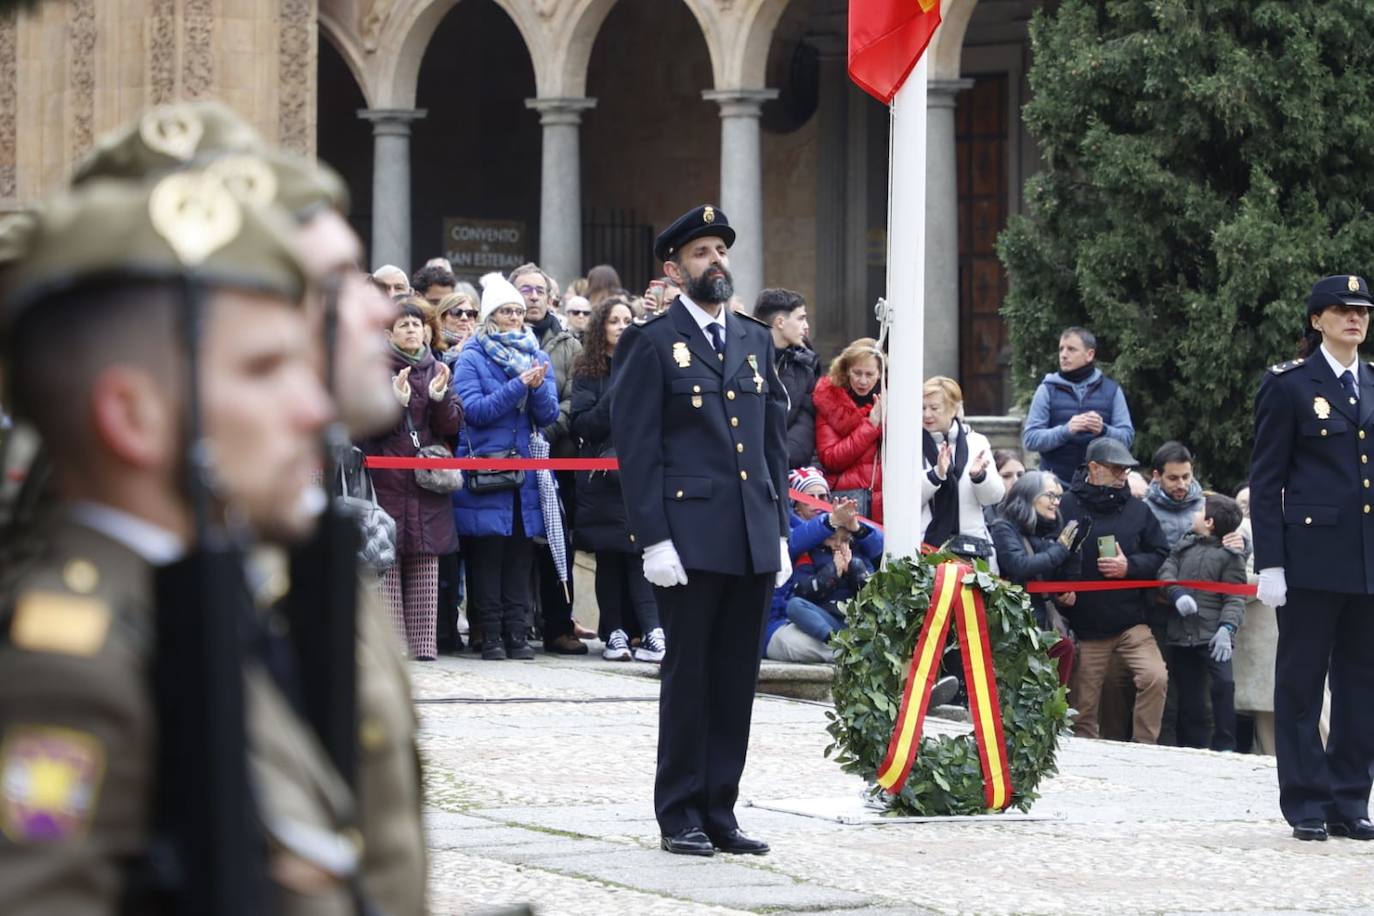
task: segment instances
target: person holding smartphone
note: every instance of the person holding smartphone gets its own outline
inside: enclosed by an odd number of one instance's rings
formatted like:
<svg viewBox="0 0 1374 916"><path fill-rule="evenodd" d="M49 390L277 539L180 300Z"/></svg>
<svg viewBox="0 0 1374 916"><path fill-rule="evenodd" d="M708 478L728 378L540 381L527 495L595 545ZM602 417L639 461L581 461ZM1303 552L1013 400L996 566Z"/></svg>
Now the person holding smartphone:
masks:
<svg viewBox="0 0 1374 916"><path fill-rule="evenodd" d="M1079 641L1079 655L1070 684L1070 703L1080 712L1074 726L1076 736L1100 737L1098 715L1105 677L1112 657L1118 657L1131 674L1136 690L1132 739L1139 743L1156 744L1162 721L1168 681L1166 665L1146 620L1151 594L1142 588L1110 591L1078 591L1072 605L1061 608ZM1070 578L1086 581L1109 579L1154 579L1168 555L1170 546L1157 520L1143 501L1132 495L1126 485L1128 473L1139 464L1122 442L1102 436L1087 445L1085 470L1064 493L1059 511L1065 525L1091 526L1091 536L1081 545L1077 569Z"/></svg>

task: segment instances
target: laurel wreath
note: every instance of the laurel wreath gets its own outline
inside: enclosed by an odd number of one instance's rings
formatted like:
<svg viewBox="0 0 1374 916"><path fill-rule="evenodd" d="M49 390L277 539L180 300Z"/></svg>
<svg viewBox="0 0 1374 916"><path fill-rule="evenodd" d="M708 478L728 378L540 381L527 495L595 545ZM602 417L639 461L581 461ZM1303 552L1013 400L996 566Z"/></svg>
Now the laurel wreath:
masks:
<svg viewBox="0 0 1374 916"><path fill-rule="evenodd" d="M886 805L885 815L898 816L974 815L987 813L978 748L974 734L924 737L909 777L897 796L886 793L873 781L886 752L896 721L906 673L931 600L937 564L958 558L937 554L913 559L897 559L872 576L861 593L844 608L849 627L830 639L836 655L836 673L833 686L834 710L827 713L833 743L824 751L845 769L869 780L869 794ZM1065 687L1060 686L1056 664L1046 653L1057 637L1039 629L1025 590L990 574L985 563L977 560L972 583L983 592L1014 793L1011 806L1026 812L1038 797L1036 790L1043 778L1056 772L1055 755L1070 714ZM951 625L949 643L957 641Z"/></svg>

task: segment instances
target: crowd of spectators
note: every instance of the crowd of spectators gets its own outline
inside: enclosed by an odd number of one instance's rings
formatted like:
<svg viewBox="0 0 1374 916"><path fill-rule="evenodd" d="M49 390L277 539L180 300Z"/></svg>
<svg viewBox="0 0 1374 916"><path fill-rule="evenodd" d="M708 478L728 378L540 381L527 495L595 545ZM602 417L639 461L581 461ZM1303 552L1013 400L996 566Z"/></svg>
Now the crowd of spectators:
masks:
<svg viewBox="0 0 1374 916"><path fill-rule="evenodd" d="M1149 478L1130 452L1135 436L1125 393L1096 363L1096 336L1075 326L1060 336L1058 371L1045 376L1029 404L1020 450L994 447L967 419L958 381L934 376L923 384L919 528L927 545L956 547L1014 583L1132 579L1245 581L1249 548L1246 491L1239 501L1207 491L1194 476L1194 457L1181 442L1164 443L1149 462ZM398 562L382 574L394 618L413 658L432 659L441 649L462 650L461 607L465 606L469 643L484 659L533 658L532 634L552 653L581 654L595 635L607 660L662 661L666 648L655 599L629 531L616 471L557 472L557 524L552 524L535 473L475 474L451 496L425 489L408 473L375 474L378 501L398 522ZM412 455L429 443L444 443L458 456L529 457L533 446L554 457L615 458L610 422L616 345L626 328L665 309L679 293L666 278L653 281L641 296L626 291L615 268L602 264L565 288L534 263L482 278L480 293L438 258L408 277L390 264L375 271L374 282L400 304L390 338L396 372L393 394L408 409L395 430L362 446L369 454ZM845 606L882 561L885 352L877 339L861 337L826 362L811 344L806 300L793 290L765 289L749 311L773 331L776 380L786 389L788 461L792 471L791 579L777 590L759 648L766 658L797 662L830 662L832 636L845 627ZM1232 664L1246 610L1244 599L1172 586L1036 594L1030 599L1039 626L1056 636L1051 652L1078 712L1075 728L1079 735L1235 749L1237 686ZM573 620L572 555L578 549L593 556L597 633L585 631Z"/></svg>

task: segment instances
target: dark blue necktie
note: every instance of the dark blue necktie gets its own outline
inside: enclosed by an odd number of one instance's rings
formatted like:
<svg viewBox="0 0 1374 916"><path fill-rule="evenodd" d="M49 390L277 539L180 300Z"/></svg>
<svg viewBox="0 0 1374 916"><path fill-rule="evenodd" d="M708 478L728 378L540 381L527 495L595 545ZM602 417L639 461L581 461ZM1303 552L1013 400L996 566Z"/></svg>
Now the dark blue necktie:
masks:
<svg viewBox="0 0 1374 916"><path fill-rule="evenodd" d="M718 354L724 354L726 345L725 338L725 330L719 323L712 321L705 326L712 340L714 347Z"/></svg>
<svg viewBox="0 0 1374 916"><path fill-rule="evenodd" d="M1356 404L1358 400L1357 390L1353 374L1350 370L1345 370L1340 377L1340 381L1352 405Z"/></svg>

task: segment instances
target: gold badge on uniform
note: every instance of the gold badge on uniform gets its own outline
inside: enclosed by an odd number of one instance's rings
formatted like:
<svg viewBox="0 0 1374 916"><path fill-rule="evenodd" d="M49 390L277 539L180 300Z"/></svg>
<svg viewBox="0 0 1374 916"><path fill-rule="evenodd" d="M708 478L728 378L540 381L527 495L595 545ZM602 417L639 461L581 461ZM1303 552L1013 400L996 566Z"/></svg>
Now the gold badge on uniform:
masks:
<svg viewBox="0 0 1374 916"><path fill-rule="evenodd" d="M196 152L204 131L204 127L198 115L181 107L164 107L149 112L140 123L140 135L144 143L153 150L181 161L189 161Z"/></svg>
<svg viewBox="0 0 1374 916"><path fill-rule="evenodd" d="M233 155L218 159L206 168L206 174L218 178L235 197L249 207L258 208L271 205L277 197L278 185L276 175L263 159L248 155Z"/></svg>
<svg viewBox="0 0 1374 916"><path fill-rule="evenodd" d="M753 371L753 376L752 380L756 388L756 393L762 393L764 379L759 375L758 362L756 355L751 354L746 358Z"/></svg>
<svg viewBox="0 0 1374 916"><path fill-rule="evenodd" d="M1324 420L1329 418L1331 411L1330 403L1323 397L1319 395L1314 398L1313 407L1315 413L1318 419Z"/></svg>
<svg viewBox="0 0 1374 916"><path fill-rule="evenodd" d="M673 357L679 368L688 368L691 364L691 355L686 343L679 341L673 345Z"/></svg>
<svg viewBox="0 0 1374 916"><path fill-rule="evenodd" d="M196 266L235 238L242 228L243 216L237 200L220 179L193 172L179 172L168 176L158 183L149 198L149 210L153 227L172 248L185 266Z"/></svg>
<svg viewBox="0 0 1374 916"><path fill-rule="evenodd" d="M702 219L704 223L709 224L713 223L715 218L715 212L713 207L708 205L703 209Z"/></svg>
<svg viewBox="0 0 1374 916"><path fill-rule="evenodd" d="M1348 290L1351 292L1355 292L1359 291L1359 278L1353 275L1348 277Z"/></svg>

